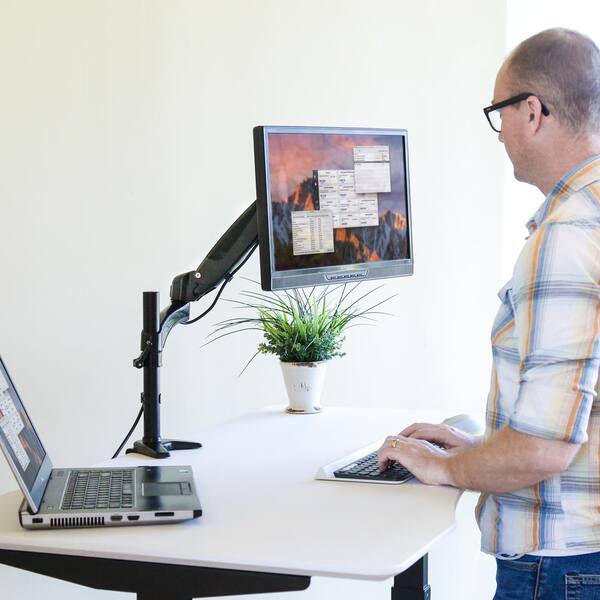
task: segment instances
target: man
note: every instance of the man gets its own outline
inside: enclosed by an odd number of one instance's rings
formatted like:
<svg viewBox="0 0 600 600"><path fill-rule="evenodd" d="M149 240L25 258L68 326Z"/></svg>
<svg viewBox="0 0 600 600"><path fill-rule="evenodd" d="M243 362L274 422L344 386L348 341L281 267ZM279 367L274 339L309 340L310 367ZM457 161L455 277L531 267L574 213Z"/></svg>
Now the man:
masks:
<svg viewBox="0 0 600 600"><path fill-rule="evenodd" d="M600 401L596 393L600 355L600 50L589 38L569 30L551 29L523 41L502 65L496 80L492 105L483 110L512 162L516 179L536 186L547 197L528 224L529 234L510 281L499 293L501 305L492 330L493 367L485 438L474 438L448 426L417 423L387 439L379 452L380 468L393 459L402 463L426 484L446 484L482 492L476 511L482 535L482 550L497 556L497 600L516 599L600 598ZM447 453L431 445L429 441L443 444Z"/></svg>

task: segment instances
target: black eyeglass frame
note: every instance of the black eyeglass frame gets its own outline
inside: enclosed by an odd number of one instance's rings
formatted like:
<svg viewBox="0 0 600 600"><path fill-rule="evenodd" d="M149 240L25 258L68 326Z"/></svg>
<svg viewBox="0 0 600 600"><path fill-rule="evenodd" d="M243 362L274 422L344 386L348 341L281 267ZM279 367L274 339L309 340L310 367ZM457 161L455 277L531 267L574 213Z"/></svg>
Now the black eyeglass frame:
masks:
<svg viewBox="0 0 600 600"><path fill-rule="evenodd" d="M501 133L501 130L495 128L489 115L492 112L505 107L525 100L531 96L535 96L540 101L542 113L544 116L548 116L550 112L548 108L536 94L528 92L524 92L512 97L484 108L483 111L492 129L497 133Z"/></svg>

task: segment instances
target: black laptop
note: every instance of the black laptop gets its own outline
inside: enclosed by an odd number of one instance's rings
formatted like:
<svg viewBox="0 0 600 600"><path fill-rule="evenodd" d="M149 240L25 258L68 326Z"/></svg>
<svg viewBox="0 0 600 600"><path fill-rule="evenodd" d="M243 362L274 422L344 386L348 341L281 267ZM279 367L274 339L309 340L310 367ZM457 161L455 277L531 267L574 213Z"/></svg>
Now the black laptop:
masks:
<svg viewBox="0 0 600 600"><path fill-rule="evenodd" d="M19 511L21 525L28 529L71 528L154 524L176 522L196 518L203 513L196 493L191 466L145 466L112 468L54 469L0 356L0 445L25 497Z"/></svg>

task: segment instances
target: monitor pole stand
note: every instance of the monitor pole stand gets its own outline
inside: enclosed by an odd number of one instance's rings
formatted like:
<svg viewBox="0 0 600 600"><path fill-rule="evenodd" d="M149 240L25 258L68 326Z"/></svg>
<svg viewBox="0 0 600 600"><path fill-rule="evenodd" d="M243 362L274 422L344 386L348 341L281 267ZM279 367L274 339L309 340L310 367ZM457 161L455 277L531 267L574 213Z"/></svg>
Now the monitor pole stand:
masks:
<svg viewBox="0 0 600 600"><path fill-rule="evenodd" d="M154 458L167 458L172 450L194 449L202 447L200 443L160 439L160 407L161 401L159 371L162 361L162 351L168 335L175 325L182 323L190 324L202 317L189 320L191 302L196 301L215 289L221 283L226 283L245 263L258 245L257 216L257 203L253 202L228 229L217 242L196 270L180 274L173 279L170 292L171 304L161 312L159 308L159 292L143 292L143 327L141 339L141 354L132 362L135 367L143 370L144 387L142 395L144 434L127 453L134 452Z"/></svg>
<svg viewBox="0 0 600 600"><path fill-rule="evenodd" d="M127 453L135 452L154 458L165 458L170 455L170 451L201 448L201 443L162 439L160 435L160 407L161 401L159 369L162 363L162 348L166 335L175 322L171 323L166 332L161 332L161 321L159 309L159 292L143 292L143 325L141 346L142 352L134 361L134 367L143 368L143 392L141 396L143 407L143 438L135 442L133 448L127 449ZM189 316L189 305L181 310Z"/></svg>

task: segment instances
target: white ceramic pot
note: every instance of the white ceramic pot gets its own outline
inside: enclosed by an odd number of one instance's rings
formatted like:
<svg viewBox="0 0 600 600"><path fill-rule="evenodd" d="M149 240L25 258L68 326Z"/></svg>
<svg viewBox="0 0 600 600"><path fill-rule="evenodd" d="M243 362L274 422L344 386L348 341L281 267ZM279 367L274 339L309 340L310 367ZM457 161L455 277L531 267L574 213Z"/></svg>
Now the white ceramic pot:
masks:
<svg viewBox="0 0 600 600"><path fill-rule="evenodd" d="M280 363L288 395L289 405L286 412L293 414L306 414L317 413L321 411L320 399L328 361L310 362L280 362Z"/></svg>

